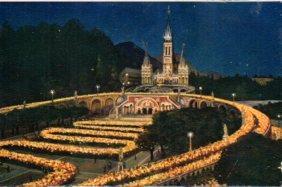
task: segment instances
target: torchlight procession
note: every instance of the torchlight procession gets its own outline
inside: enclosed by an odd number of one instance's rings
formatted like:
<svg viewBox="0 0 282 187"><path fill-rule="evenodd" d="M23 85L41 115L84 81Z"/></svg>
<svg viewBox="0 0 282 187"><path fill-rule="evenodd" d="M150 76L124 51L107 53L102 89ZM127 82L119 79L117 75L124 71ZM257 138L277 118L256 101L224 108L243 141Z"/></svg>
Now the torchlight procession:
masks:
<svg viewBox="0 0 282 187"><path fill-rule="evenodd" d="M281 48L281 3L211 3L183 2L165 3L161 2L123 3L118 2L104 3L56 3L48 2L24 3L0 2L0 186L187 186L281 186L282 156L282 130L281 121L282 107Z"/></svg>
<svg viewBox="0 0 282 187"><path fill-rule="evenodd" d="M269 132L270 126L269 118L262 113L248 106L234 102L203 95L187 94L183 94L183 96L190 97L199 98L216 102L224 103L237 108L242 114L243 123L240 129L226 139L215 142L211 144L180 155L170 157L148 165L144 165L131 169L125 169L121 171L108 173L86 181L80 185L96 185L94 186L123 184L132 185L151 185L156 184L184 173L188 173L219 161L221 151L232 144L233 144L252 131L265 135ZM144 127L153 123L149 120L141 121L135 120L133 124L128 120L124 120L115 119L110 119L102 120L102 119L78 121L74 123L74 128L51 128L43 130L40 135L43 139L47 139L74 142L102 143L107 145L116 144L124 145L123 152L125 153L133 151L137 148L134 142L138 137L138 133L144 132ZM119 148L89 148L72 145L61 145L57 143L37 142L26 140L9 140L0 142L1 152L1 157L44 167L50 167L54 172L47 175L41 179L25 185L41 184L42 186L63 184L75 176L76 171L75 166L68 163L61 163L56 161L48 160L41 158L29 155L16 153L11 151L5 150L5 147L21 147L29 149L36 149L51 152L61 152L73 154L101 155L108 156L119 155ZM32 106L37 107L39 103L27 104L30 108ZM8 111L2 109L2 113ZM89 137L94 135L99 137ZM45 101L40 104L46 104ZM60 170L57 169L60 164ZM110 126L105 126L106 123Z"/></svg>

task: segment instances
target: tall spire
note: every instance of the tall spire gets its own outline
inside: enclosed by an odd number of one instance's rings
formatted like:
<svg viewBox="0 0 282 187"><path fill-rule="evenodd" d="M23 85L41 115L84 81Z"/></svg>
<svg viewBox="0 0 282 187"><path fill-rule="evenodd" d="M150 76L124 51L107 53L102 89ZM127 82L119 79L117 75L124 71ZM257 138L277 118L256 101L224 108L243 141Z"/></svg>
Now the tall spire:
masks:
<svg viewBox="0 0 282 187"><path fill-rule="evenodd" d="M180 63L182 61L183 57L184 50L185 44L184 42L182 45L182 47L180 59Z"/></svg>
<svg viewBox="0 0 282 187"><path fill-rule="evenodd" d="M169 41L173 40L172 39L171 29L170 24L170 17L171 11L169 6L168 5L167 14L167 24L164 34L164 40Z"/></svg>
<svg viewBox="0 0 282 187"><path fill-rule="evenodd" d="M147 43L148 42L143 41L144 48L145 52L145 57L148 56Z"/></svg>
<svg viewBox="0 0 282 187"><path fill-rule="evenodd" d="M182 45L181 57L180 58L180 63L184 63L184 57L183 56L185 44L184 42Z"/></svg>
<svg viewBox="0 0 282 187"><path fill-rule="evenodd" d="M145 52L143 63L144 64L149 64L150 63L150 59L148 53L147 47L147 43L143 41L144 48Z"/></svg>

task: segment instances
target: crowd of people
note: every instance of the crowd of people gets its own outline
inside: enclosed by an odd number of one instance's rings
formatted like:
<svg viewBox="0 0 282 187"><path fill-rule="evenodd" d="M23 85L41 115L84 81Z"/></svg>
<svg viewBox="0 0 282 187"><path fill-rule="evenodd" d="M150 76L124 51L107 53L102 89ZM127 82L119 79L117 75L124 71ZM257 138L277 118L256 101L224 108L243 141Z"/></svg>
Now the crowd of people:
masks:
<svg viewBox="0 0 282 187"><path fill-rule="evenodd" d="M275 126L271 126L271 135L272 139L277 140L282 139L282 128L280 127Z"/></svg>
<svg viewBox="0 0 282 187"><path fill-rule="evenodd" d="M116 131L101 131L85 129L71 128L56 128L52 127L54 128L49 128L42 131L43 134L74 134L79 136L80 135L86 135L102 137L112 137L128 139L134 139L138 138L139 133L126 132Z"/></svg>
<svg viewBox="0 0 282 187"><path fill-rule="evenodd" d="M216 152L218 153L213 154L210 156L201 160L186 164L183 166L176 167L166 172L156 173L158 174L153 175L149 175L149 176L139 180L137 180L133 182L128 184L130 186L146 186L160 183L168 179L175 179L175 176L178 176L198 170L205 167L209 166L213 164L219 160L221 155L221 152Z"/></svg>
<svg viewBox="0 0 282 187"><path fill-rule="evenodd" d="M109 130L113 131L130 132L135 132L140 133L144 132L144 128L140 127L128 127L112 126L109 127L109 126L92 125L87 125L83 124L79 123L81 124L74 123L73 126L79 128L91 129L96 130Z"/></svg>
<svg viewBox="0 0 282 187"><path fill-rule="evenodd" d="M103 185L124 183L130 185L148 185L157 184L165 180L174 178L185 173L189 173L212 164L219 160L221 151L230 145L235 143L240 139L254 130L258 133L264 134L268 131L270 124L268 117L253 108L234 102L207 96L194 95L194 97L224 103L232 106L241 111L243 120L242 127L237 131L223 140L215 142L204 147L175 156L150 164L141 166L131 169L125 169L119 172L112 172L84 182L80 185ZM136 121L126 120L118 121L117 119L111 120L110 119L104 120L88 120L76 122L74 125L80 128L73 128L65 129L59 128L50 128L43 131L40 134L43 138L57 140L63 140L83 142L96 142L113 144L117 144L122 142L109 137L113 137L135 139L138 137L138 132L131 132L134 127L138 128L152 124L147 121ZM41 166L46 168L52 168L54 172L48 174L41 179L27 184L58 185L63 184L75 175L76 170L74 166L68 163L54 161L32 156L28 154L21 154L1 149L0 156L14 160ZM51 152L63 152L73 154L82 154L100 156L116 156L120 154L120 150L116 148L104 147L87 147L72 145L24 140L7 140L0 142L0 147L5 148L5 146L13 147L13 146L31 149L36 149ZM135 142L127 140L124 145L128 149L123 149L124 153L131 151L136 148ZM105 137L105 138L73 136L71 134L95 136ZM88 127L94 130L78 129ZM115 128L110 131L111 127ZM64 134L68 134L66 137Z"/></svg>
<svg viewBox="0 0 282 187"><path fill-rule="evenodd" d="M75 122L75 125L79 125L83 124L84 125L88 125L111 126L126 126L141 127L151 125L152 122L148 120L138 120L141 118L137 118L139 119L135 121L133 120L125 120L105 118L106 119L101 119L89 120L79 121Z"/></svg>
<svg viewBox="0 0 282 187"><path fill-rule="evenodd" d="M125 154L136 149L137 147L134 141L138 138L139 133L143 132L142 126L109 126L105 126L103 121L101 126L99 120L92 124L84 125L83 121L78 123L83 126L72 128L48 128L40 132L40 138L62 141L87 143L102 143L106 146L96 147L87 147L76 145L72 145L31 140L23 139L0 141L0 157L41 167L44 171L48 168L54 171L41 178L43 179L24 184L27 185L36 185L40 186L59 185L65 183L75 176L76 170L75 166L68 163L45 159L43 158L31 156L30 154L21 154L6 150L5 147L16 147L40 150L48 152L60 152L74 154L80 154L98 156L108 156L117 157L120 153L120 147L112 148L108 145L123 145L122 152ZM147 124L147 122L143 124Z"/></svg>
<svg viewBox="0 0 282 187"><path fill-rule="evenodd" d="M34 165L43 169L50 169L53 171L41 178L41 179L27 183L24 184L24 186L45 186L56 185L60 185L64 184L73 178L77 172L77 168L72 164L58 160L52 160L34 156L30 154L25 154L9 151L4 149L0 149L0 158L8 159L9 160L13 160L24 163L28 165Z"/></svg>
<svg viewBox="0 0 282 187"><path fill-rule="evenodd" d="M138 139L138 133L134 133L115 131L100 131L84 129L66 128L49 128L44 130L40 134L40 136L46 139L59 140L66 140L70 142L93 143L104 143L109 145L113 145L122 144L126 146L123 149L123 153L127 153L137 148L134 140ZM57 143L53 143L37 141L32 141L22 139L18 140L8 140L0 142L0 147L8 146L13 147L13 146L18 147L41 150L51 152L60 152L74 154L84 154L98 156L115 156L115 157L119 155L119 148L103 147L87 147L76 145L69 145ZM82 135L90 135L88 136L80 136Z"/></svg>
<svg viewBox="0 0 282 187"><path fill-rule="evenodd" d="M233 134L227 138L223 140L215 142L204 147L179 155L170 157L159 162L157 162L147 166L142 166L132 169L127 169L119 172L106 174L93 179L90 179L82 183L82 185L101 185L114 184L127 183L135 185L142 185L140 186L155 184L164 180L175 177L180 174L193 171L199 168L205 167L206 165L216 161L221 157L217 157L214 155L219 155L218 153L225 148L232 144L236 143L237 141L251 132L256 128L262 126L260 127L264 128L269 125L269 119L263 114L247 106L234 102L216 98L204 96L199 96L203 99L207 99L225 103L230 105L238 109L242 113L243 123L241 128ZM210 159L205 158L210 155L215 156L215 157L209 157ZM188 163L191 163L186 166L184 166Z"/></svg>
<svg viewBox="0 0 282 187"><path fill-rule="evenodd" d="M45 139L61 141L75 142L86 143L96 143L105 144L105 148L106 147L110 145L124 145L123 149L124 153L126 153L132 151L137 148L135 143L134 140L139 137L137 133L128 133L112 131L100 131L83 129L65 128L49 128L42 131L41 130L40 136ZM118 153L119 148L116 148L116 153ZM79 136L81 135L90 135L88 136ZM95 136L99 136L100 137L95 137ZM122 138L127 138L125 139Z"/></svg>

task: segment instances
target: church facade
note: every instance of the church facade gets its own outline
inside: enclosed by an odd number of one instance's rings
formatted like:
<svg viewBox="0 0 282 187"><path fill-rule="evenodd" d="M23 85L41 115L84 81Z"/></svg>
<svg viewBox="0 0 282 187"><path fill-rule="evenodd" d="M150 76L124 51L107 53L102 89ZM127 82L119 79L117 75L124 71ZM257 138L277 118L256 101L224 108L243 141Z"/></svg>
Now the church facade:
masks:
<svg viewBox="0 0 282 187"><path fill-rule="evenodd" d="M141 69L141 81L142 85L173 85L188 86L189 84L189 67L186 62L183 56L183 50L184 46L183 44L179 65L178 63L177 69L174 69L174 60L173 39L172 30L170 24L170 11L168 8L168 18L167 23L163 37L164 41L163 43L162 66L162 70L160 71L153 72L153 68L148 54L146 50L145 55Z"/></svg>

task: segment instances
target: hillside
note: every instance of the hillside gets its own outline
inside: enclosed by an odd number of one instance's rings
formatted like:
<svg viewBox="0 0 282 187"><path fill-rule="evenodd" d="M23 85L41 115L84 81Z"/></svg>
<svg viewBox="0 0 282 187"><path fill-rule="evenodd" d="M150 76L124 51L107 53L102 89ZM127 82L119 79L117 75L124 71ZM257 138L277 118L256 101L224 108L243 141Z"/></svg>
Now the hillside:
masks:
<svg viewBox="0 0 282 187"><path fill-rule="evenodd" d="M145 53L145 52L143 49L136 45L132 42L124 42L116 45L115 46L116 50L118 51L119 55L122 60L122 66L123 66L136 69L141 69L141 65L142 65ZM150 59L154 70L159 68L161 67L161 63L156 59L155 58L150 56Z"/></svg>

